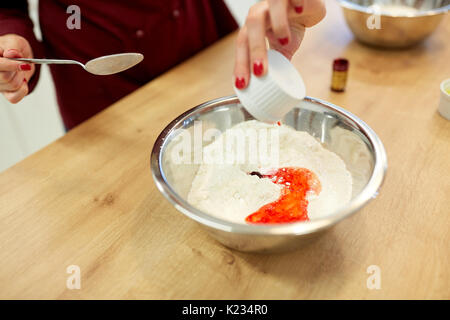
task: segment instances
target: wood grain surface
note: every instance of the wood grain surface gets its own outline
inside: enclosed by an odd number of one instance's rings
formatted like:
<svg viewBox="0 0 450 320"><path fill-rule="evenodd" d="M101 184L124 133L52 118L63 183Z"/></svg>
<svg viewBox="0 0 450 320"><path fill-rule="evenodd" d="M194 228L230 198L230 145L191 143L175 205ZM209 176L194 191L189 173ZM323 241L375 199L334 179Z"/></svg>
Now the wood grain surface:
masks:
<svg viewBox="0 0 450 320"><path fill-rule="evenodd" d="M446 17L434 34L424 43L410 50L388 51L366 47L355 41L335 1L327 1L328 13L325 21L308 31L301 49L292 60L305 79L308 95L332 102L359 116L375 130L385 144L389 163L387 178L378 197L357 214L341 223L313 244L290 253L271 255L245 254L227 249L212 239L196 224L175 210L155 188L149 168L150 150L159 132L175 117L187 109L211 99L231 94L235 34L229 36L131 94L42 150L0 174L0 298L100 298L212 299L409 298L450 298L450 123L437 113L440 82L450 76L450 16ZM332 59L343 56L350 60L349 82L345 93L337 94L329 91ZM81 271L81 290L66 289L66 267L77 264ZM366 285L369 265L378 265L381 271L381 290L369 290Z"/></svg>

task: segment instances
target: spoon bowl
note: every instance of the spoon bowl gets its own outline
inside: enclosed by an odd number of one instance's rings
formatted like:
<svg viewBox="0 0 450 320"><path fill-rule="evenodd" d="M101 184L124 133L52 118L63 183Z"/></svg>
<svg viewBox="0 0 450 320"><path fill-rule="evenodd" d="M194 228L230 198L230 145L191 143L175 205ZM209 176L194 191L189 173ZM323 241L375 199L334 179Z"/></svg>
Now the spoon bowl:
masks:
<svg viewBox="0 0 450 320"><path fill-rule="evenodd" d="M84 69L89 72L93 74L100 75L108 75L117 73L128 69L140 63L143 59L143 55L139 53L124 53L120 54L117 54L99 57L89 61L84 65Z"/></svg>

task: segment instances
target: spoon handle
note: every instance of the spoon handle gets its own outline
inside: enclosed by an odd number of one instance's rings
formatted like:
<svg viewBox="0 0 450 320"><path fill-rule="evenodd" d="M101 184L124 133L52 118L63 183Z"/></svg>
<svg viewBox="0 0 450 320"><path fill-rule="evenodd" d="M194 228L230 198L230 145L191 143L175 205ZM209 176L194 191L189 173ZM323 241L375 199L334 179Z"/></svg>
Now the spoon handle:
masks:
<svg viewBox="0 0 450 320"><path fill-rule="evenodd" d="M39 59L19 58L9 58L7 59L18 61L28 62L38 64L76 64L80 65L84 67L84 65L77 61L73 60L52 59Z"/></svg>

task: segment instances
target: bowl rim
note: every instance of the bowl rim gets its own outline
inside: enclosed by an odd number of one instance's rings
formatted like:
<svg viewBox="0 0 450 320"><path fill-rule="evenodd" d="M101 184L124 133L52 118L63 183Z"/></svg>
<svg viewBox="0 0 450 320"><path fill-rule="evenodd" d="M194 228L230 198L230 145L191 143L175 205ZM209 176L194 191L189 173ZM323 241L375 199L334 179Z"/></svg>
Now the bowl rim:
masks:
<svg viewBox="0 0 450 320"><path fill-rule="evenodd" d="M328 102L316 98L304 97L306 101L317 104L340 114L346 118L350 119L367 138L374 152L375 162L371 177L361 192L346 205L342 207L330 216L311 221L269 225L255 225L243 224L222 220L204 212L194 207L176 193L166 180L161 165L162 155L161 151L165 146L169 136L177 129L173 129L180 123L202 109L219 107L224 105L240 103L239 99L234 95L208 101L186 111L172 121L161 131L152 148L150 159L150 165L153 179L158 189L171 204L180 212L203 225L223 231L242 234L265 235L301 235L313 233L330 227L343 219L352 215L378 195L378 191L384 180L387 168L387 156L382 142L373 130L359 118L342 108Z"/></svg>
<svg viewBox="0 0 450 320"><path fill-rule="evenodd" d="M432 16L442 14L448 12L450 9L450 4L436 9L433 9L424 11L420 11L413 15L402 15L385 13L381 13L380 16L392 17L413 18L417 17ZM373 11L368 10L369 7L363 6L350 1L351 0L337 0L342 7L348 9L355 10L367 14L373 14Z"/></svg>

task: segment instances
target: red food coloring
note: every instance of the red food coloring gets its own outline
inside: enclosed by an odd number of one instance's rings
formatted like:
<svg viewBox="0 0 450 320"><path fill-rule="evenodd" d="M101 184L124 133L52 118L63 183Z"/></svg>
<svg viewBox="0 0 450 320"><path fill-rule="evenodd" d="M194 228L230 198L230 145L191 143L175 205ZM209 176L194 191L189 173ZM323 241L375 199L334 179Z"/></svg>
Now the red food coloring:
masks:
<svg viewBox="0 0 450 320"><path fill-rule="evenodd" d="M307 212L308 204L306 197L310 191L318 195L321 190L321 185L317 176L311 171L305 168L287 167L278 169L274 174L265 175L261 175L262 178L269 178L274 183L285 186L282 190L280 198L275 201L263 206L257 211L246 217L246 222L258 224L279 223L286 223L304 221L309 221Z"/></svg>

